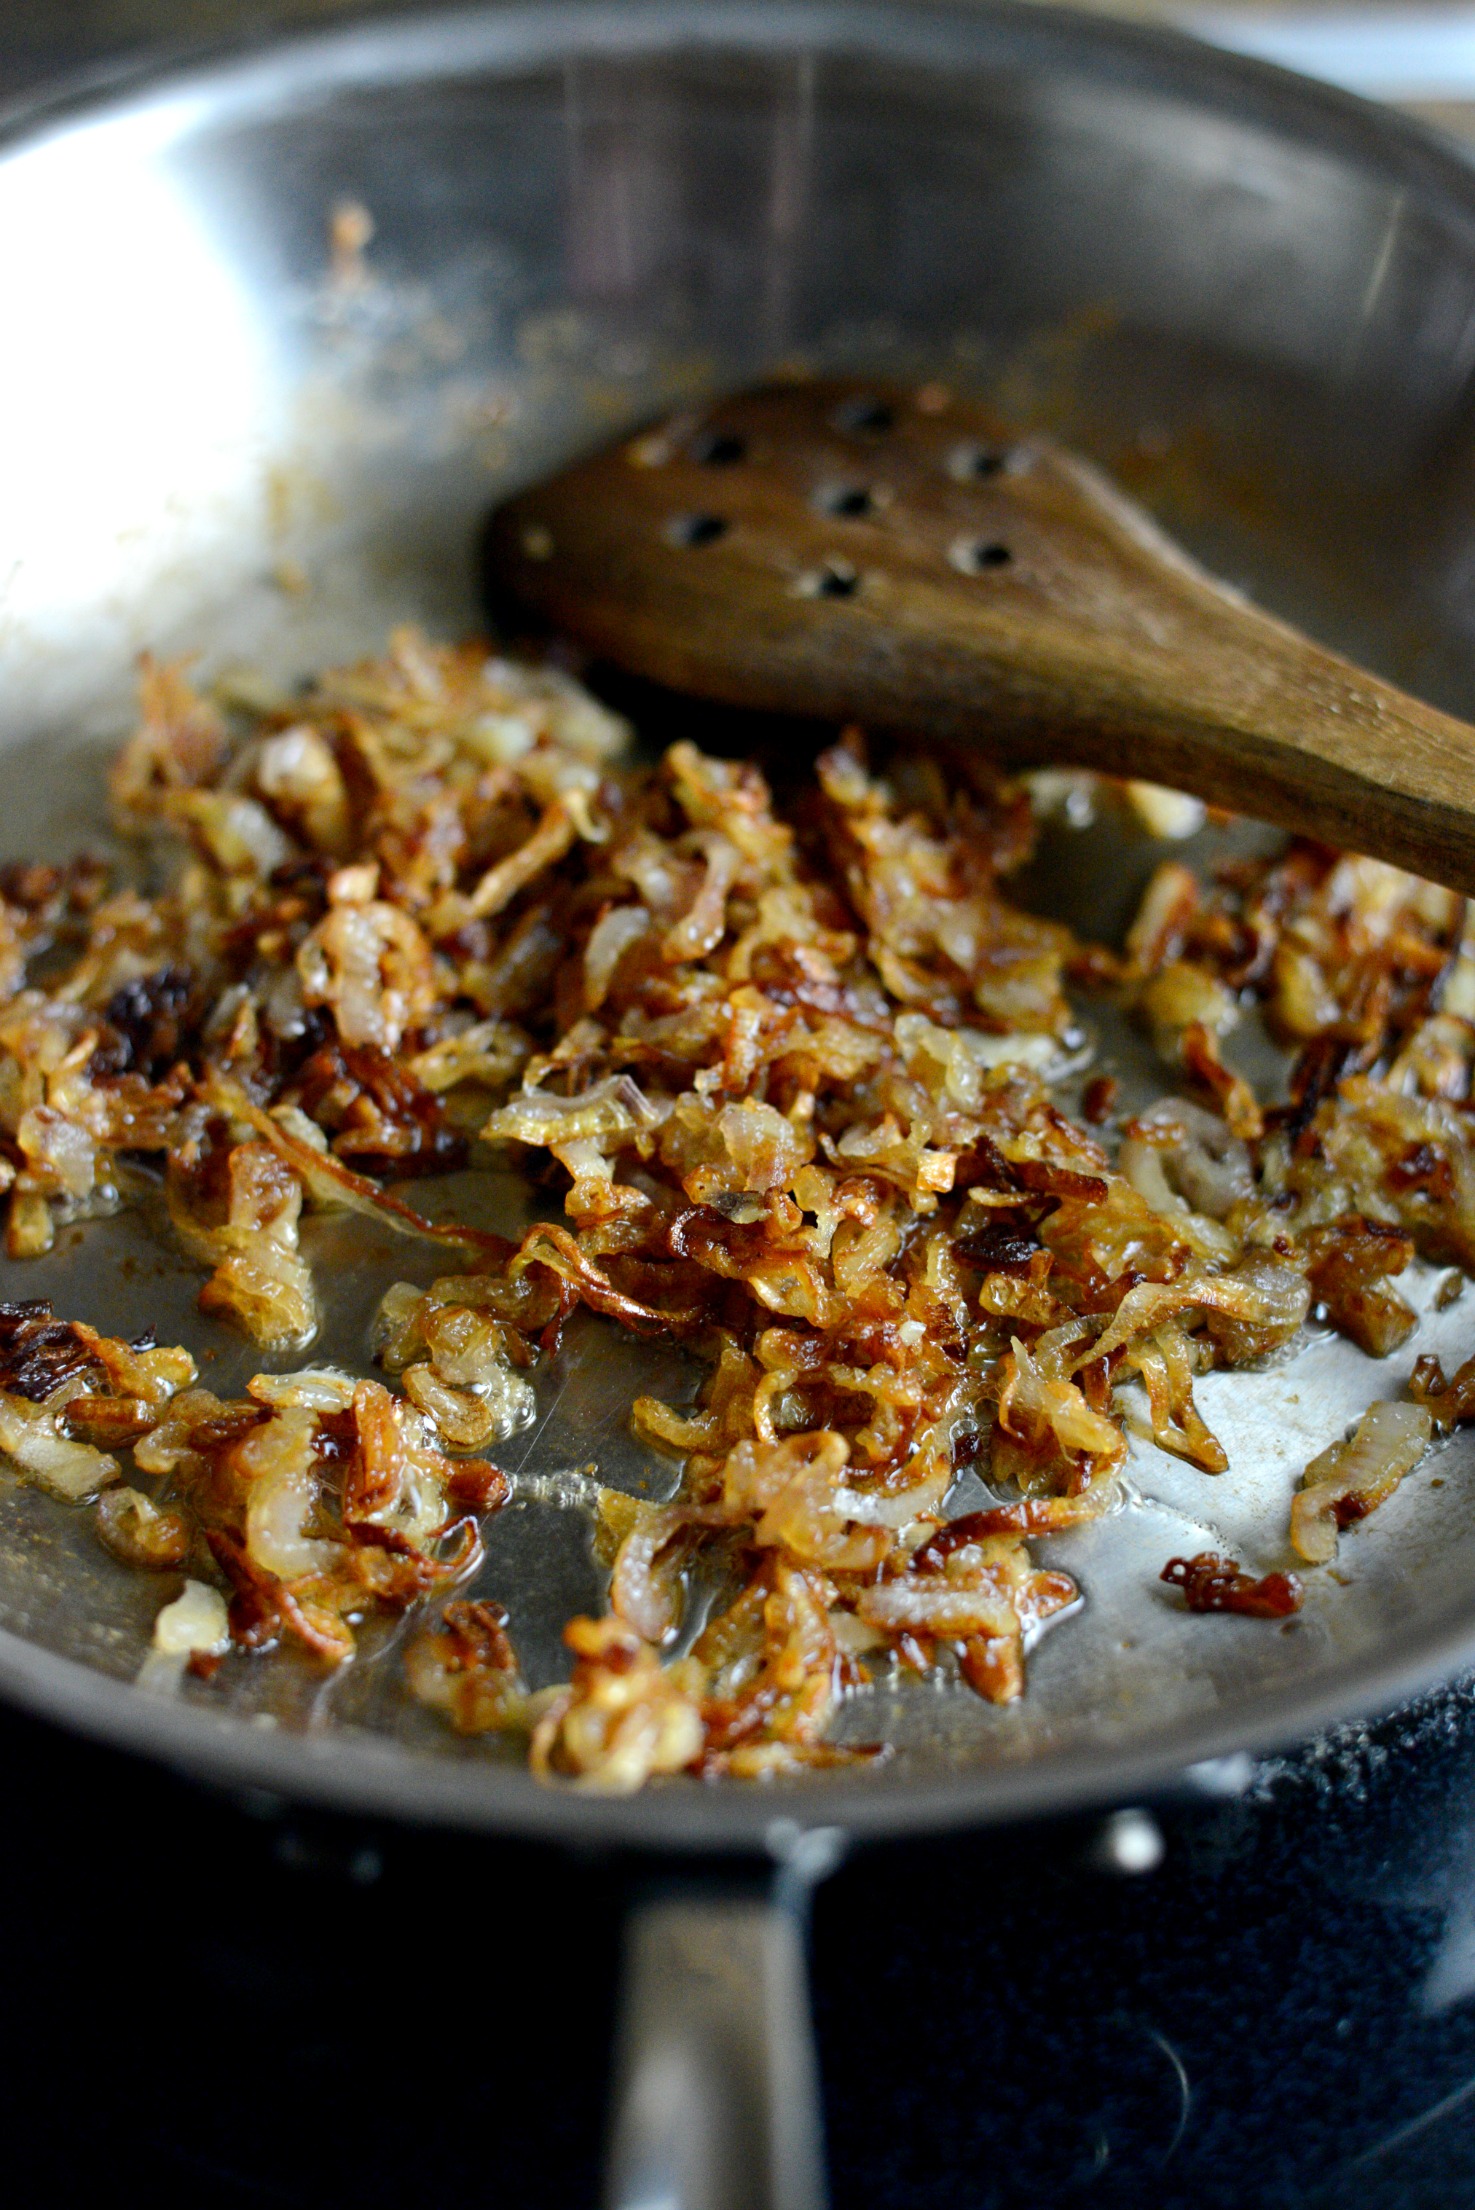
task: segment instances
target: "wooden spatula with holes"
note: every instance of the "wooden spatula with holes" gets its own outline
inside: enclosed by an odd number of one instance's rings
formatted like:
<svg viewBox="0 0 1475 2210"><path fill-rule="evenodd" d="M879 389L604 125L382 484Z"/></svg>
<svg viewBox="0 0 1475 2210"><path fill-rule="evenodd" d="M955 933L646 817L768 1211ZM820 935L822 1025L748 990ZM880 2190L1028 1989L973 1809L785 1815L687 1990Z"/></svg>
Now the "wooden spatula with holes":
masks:
<svg viewBox="0 0 1475 2210"><path fill-rule="evenodd" d="M713 702L979 744L1007 763L1059 761L1155 781L1395 863L1465 891L1475 891L1475 729L1407 695L1272 618L1198 567L1141 509L1081 459L1039 437L1008 438L988 410L937 390L811 381L760 387L624 440L511 500L493 516L486 547L492 586L623 670Z"/></svg>

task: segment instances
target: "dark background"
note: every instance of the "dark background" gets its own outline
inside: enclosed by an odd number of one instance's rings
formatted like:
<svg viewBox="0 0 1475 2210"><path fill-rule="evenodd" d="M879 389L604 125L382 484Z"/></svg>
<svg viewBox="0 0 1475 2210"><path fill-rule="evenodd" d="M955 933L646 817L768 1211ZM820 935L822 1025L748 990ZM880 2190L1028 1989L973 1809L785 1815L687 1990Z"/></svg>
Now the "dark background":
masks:
<svg viewBox="0 0 1475 2210"><path fill-rule="evenodd" d="M1022 2210L1079 2201L1089 2210L1347 2204L1366 2210L1454 2210L1475 2200L1475 2006L1421 2010L1440 1952L1475 1959L1470 1814L1475 1778L1475 1689L1426 1702L1400 1721L1265 1769L1247 1798L1163 1812L1168 1855L1156 1873L1126 1880L1093 1870L1089 1827L874 1848L852 1858L819 1893L814 1922L815 1988L837 2210ZM552 1849L370 1827L217 1796L13 1716L0 1715L7 1810L0 1850L4 1923L0 2087L9 2199L241 2207L501 2203L528 2210L581 2210L594 2202L620 1910L642 1868Z"/></svg>

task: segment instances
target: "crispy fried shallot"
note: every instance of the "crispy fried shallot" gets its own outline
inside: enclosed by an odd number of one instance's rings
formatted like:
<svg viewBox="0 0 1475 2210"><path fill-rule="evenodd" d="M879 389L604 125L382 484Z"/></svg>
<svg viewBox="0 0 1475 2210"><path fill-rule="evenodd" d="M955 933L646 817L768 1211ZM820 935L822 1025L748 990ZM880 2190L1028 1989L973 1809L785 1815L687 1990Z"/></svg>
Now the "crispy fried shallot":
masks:
<svg viewBox="0 0 1475 2210"><path fill-rule="evenodd" d="M1295 1574L1272 1572L1258 1578L1242 1570L1237 1561L1210 1551L1186 1559L1178 1557L1169 1560L1160 1573L1159 1580L1182 1589L1187 1610L1197 1613L1231 1612L1253 1617L1282 1619L1298 1611L1303 1599L1303 1585Z"/></svg>
<svg viewBox="0 0 1475 2210"><path fill-rule="evenodd" d="M1290 1536L1297 1553L1311 1564L1325 1563L1336 1555L1338 1532L1381 1506L1426 1451L1434 1425L1429 1410L1422 1404L1382 1400L1370 1406L1350 1439L1331 1445L1306 1467L1302 1487L1292 1501Z"/></svg>
<svg viewBox="0 0 1475 2210"><path fill-rule="evenodd" d="M153 1161L177 1235L205 1272L200 1305L273 1353L303 1354L320 1322L304 1215L347 1206L445 1255L442 1279L388 1288L369 1346L390 1386L322 1366L256 1377L228 1402L198 1387L188 1353L110 1340L38 1303L0 1307L0 1447L27 1478L95 1506L100 1539L130 1564L192 1571L244 1651L290 1642L325 1665L345 1661L364 1617L436 1597L441 1623L406 1645L412 1690L462 1732L525 1735L535 1772L580 1788L627 1791L674 1772L763 1776L864 1754L826 1740L839 1704L878 1665L950 1668L994 1704L1020 1695L1031 1638L1078 1595L1028 1547L1115 1507L1133 1418L1190 1466L1232 1479L1234 1437L1214 1434L1193 1397L1201 1375L1284 1356L1313 1312L1379 1358L1405 1343L1415 1311L1394 1286L1415 1259L1475 1268L1475 936L1463 901L1390 868L1301 842L1203 878L1180 857L1157 867L1120 957L1023 912L1004 892L1050 789L904 747L877 765L850 731L777 798L758 768L675 743L655 765L625 764L626 729L567 677L400 630L382 659L329 672L291 702L198 697L180 669L145 663L139 723L110 780L120 827L165 846L156 896L112 885L98 863L0 869L0 1202L13 1258L49 1249L59 1224L112 1208ZM609 1614L570 1622L571 1681L528 1697L500 1607L463 1589L481 1554L477 1523L510 1493L489 1452L533 1419L532 1374L580 1305L639 1335L683 1340L707 1366L697 1404L634 1403L636 1436L683 1462L668 1502L597 1491ZM1434 1430L1475 1416L1475 1360L1452 1379L1422 1360L1409 1402L1384 1402L1312 1464L1290 1510L1296 1552L1319 1564L1417 1461ZM1174 1090L1116 1128L1114 1080L1095 1073L1072 1119L1062 1087L1090 1058L1065 983L1116 993L1155 1039ZM418 1209L399 1185L467 1164L527 1167L546 1202L516 1243ZM1283 1616L1299 1586L1208 1553L1165 1569L1190 1607ZM1234 1058L1251 1002L1295 1056L1284 1100L1259 1099ZM1174 794L1134 785L1128 801L1154 834L1183 835L1201 814ZM160 1628L199 1670L218 1661L213 1628ZM949 1522L948 1494L966 1466L988 1501Z"/></svg>

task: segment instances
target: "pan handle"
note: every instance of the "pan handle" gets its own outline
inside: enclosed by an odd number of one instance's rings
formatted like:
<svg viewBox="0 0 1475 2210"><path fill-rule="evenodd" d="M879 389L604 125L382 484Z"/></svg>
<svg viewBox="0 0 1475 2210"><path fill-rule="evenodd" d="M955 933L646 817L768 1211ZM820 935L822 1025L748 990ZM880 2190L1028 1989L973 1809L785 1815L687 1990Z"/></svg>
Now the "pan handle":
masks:
<svg viewBox="0 0 1475 2210"><path fill-rule="evenodd" d="M814 1885L840 1858L840 1837L831 1829L796 1831L777 1868L744 1879L670 1883L635 1902L626 1927L604 2210L826 2210L823 2134L806 1970L807 1906Z"/></svg>

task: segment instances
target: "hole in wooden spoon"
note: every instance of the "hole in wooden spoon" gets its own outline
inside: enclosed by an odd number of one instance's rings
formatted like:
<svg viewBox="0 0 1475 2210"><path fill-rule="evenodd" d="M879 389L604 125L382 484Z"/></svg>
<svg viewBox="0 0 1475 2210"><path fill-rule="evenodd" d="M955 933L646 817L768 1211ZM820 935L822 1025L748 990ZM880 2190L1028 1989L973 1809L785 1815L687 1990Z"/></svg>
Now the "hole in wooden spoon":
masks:
<svg viewBox="0 0 1475 2210"><path fill-rule="evenodd" d="M947 457L947 472L956 481L965 482L987 480L1004 472L1009 464L1009 455L1001 449L969 441L952 448Z"/></svg>
<svg viewBox="0 0 1475 2210"><path fill-rule="evenodd" d="M700 465L722 467L740 464L747 456L746 440L734 432L712 430L702 434L693 447L694 456Z"/></svg>
<svg viewBox="0 0 1475 2210"><path fill-rule="evenodd" d="M977 576L1009 564L1012 558L1009 547L998 541L964 537L954 541L947 554L951 563L961 574Z"/></svg>
<svg viewBox="0 0 1475 2210"><path fill-rule="evenodd" d="M814 502L818 511L828 516L844 519L859 519L873 515L884 502L882 496L871 486L840 485L829 487L819 493Z"/></svg>
<svg viewBox="0 0 1475 2210"><path fill-rule="evenodd" d="M849 435L881 436L894 427L895 417L893 408L883 400L870 396L861 396L846 402L836 411L832 419L836 428Z"/></svg>
<svg viewBox="0 0 1475 2210"><path fill-rule="evenodd" d="M669 542L678 548L695 549L711 544L726 534L729 524L725 518L709 513L695 513L676 517L667 525L666 534Z"/></svg>
<svg viewBox="0 0 1475 2210"><path fill-rule="evenodd" d="M793 586L798 595L834 599L845 599L854 596L860 588L860 574L850 563L833 557L827 560L818 568L801 575Z"/></svg>

